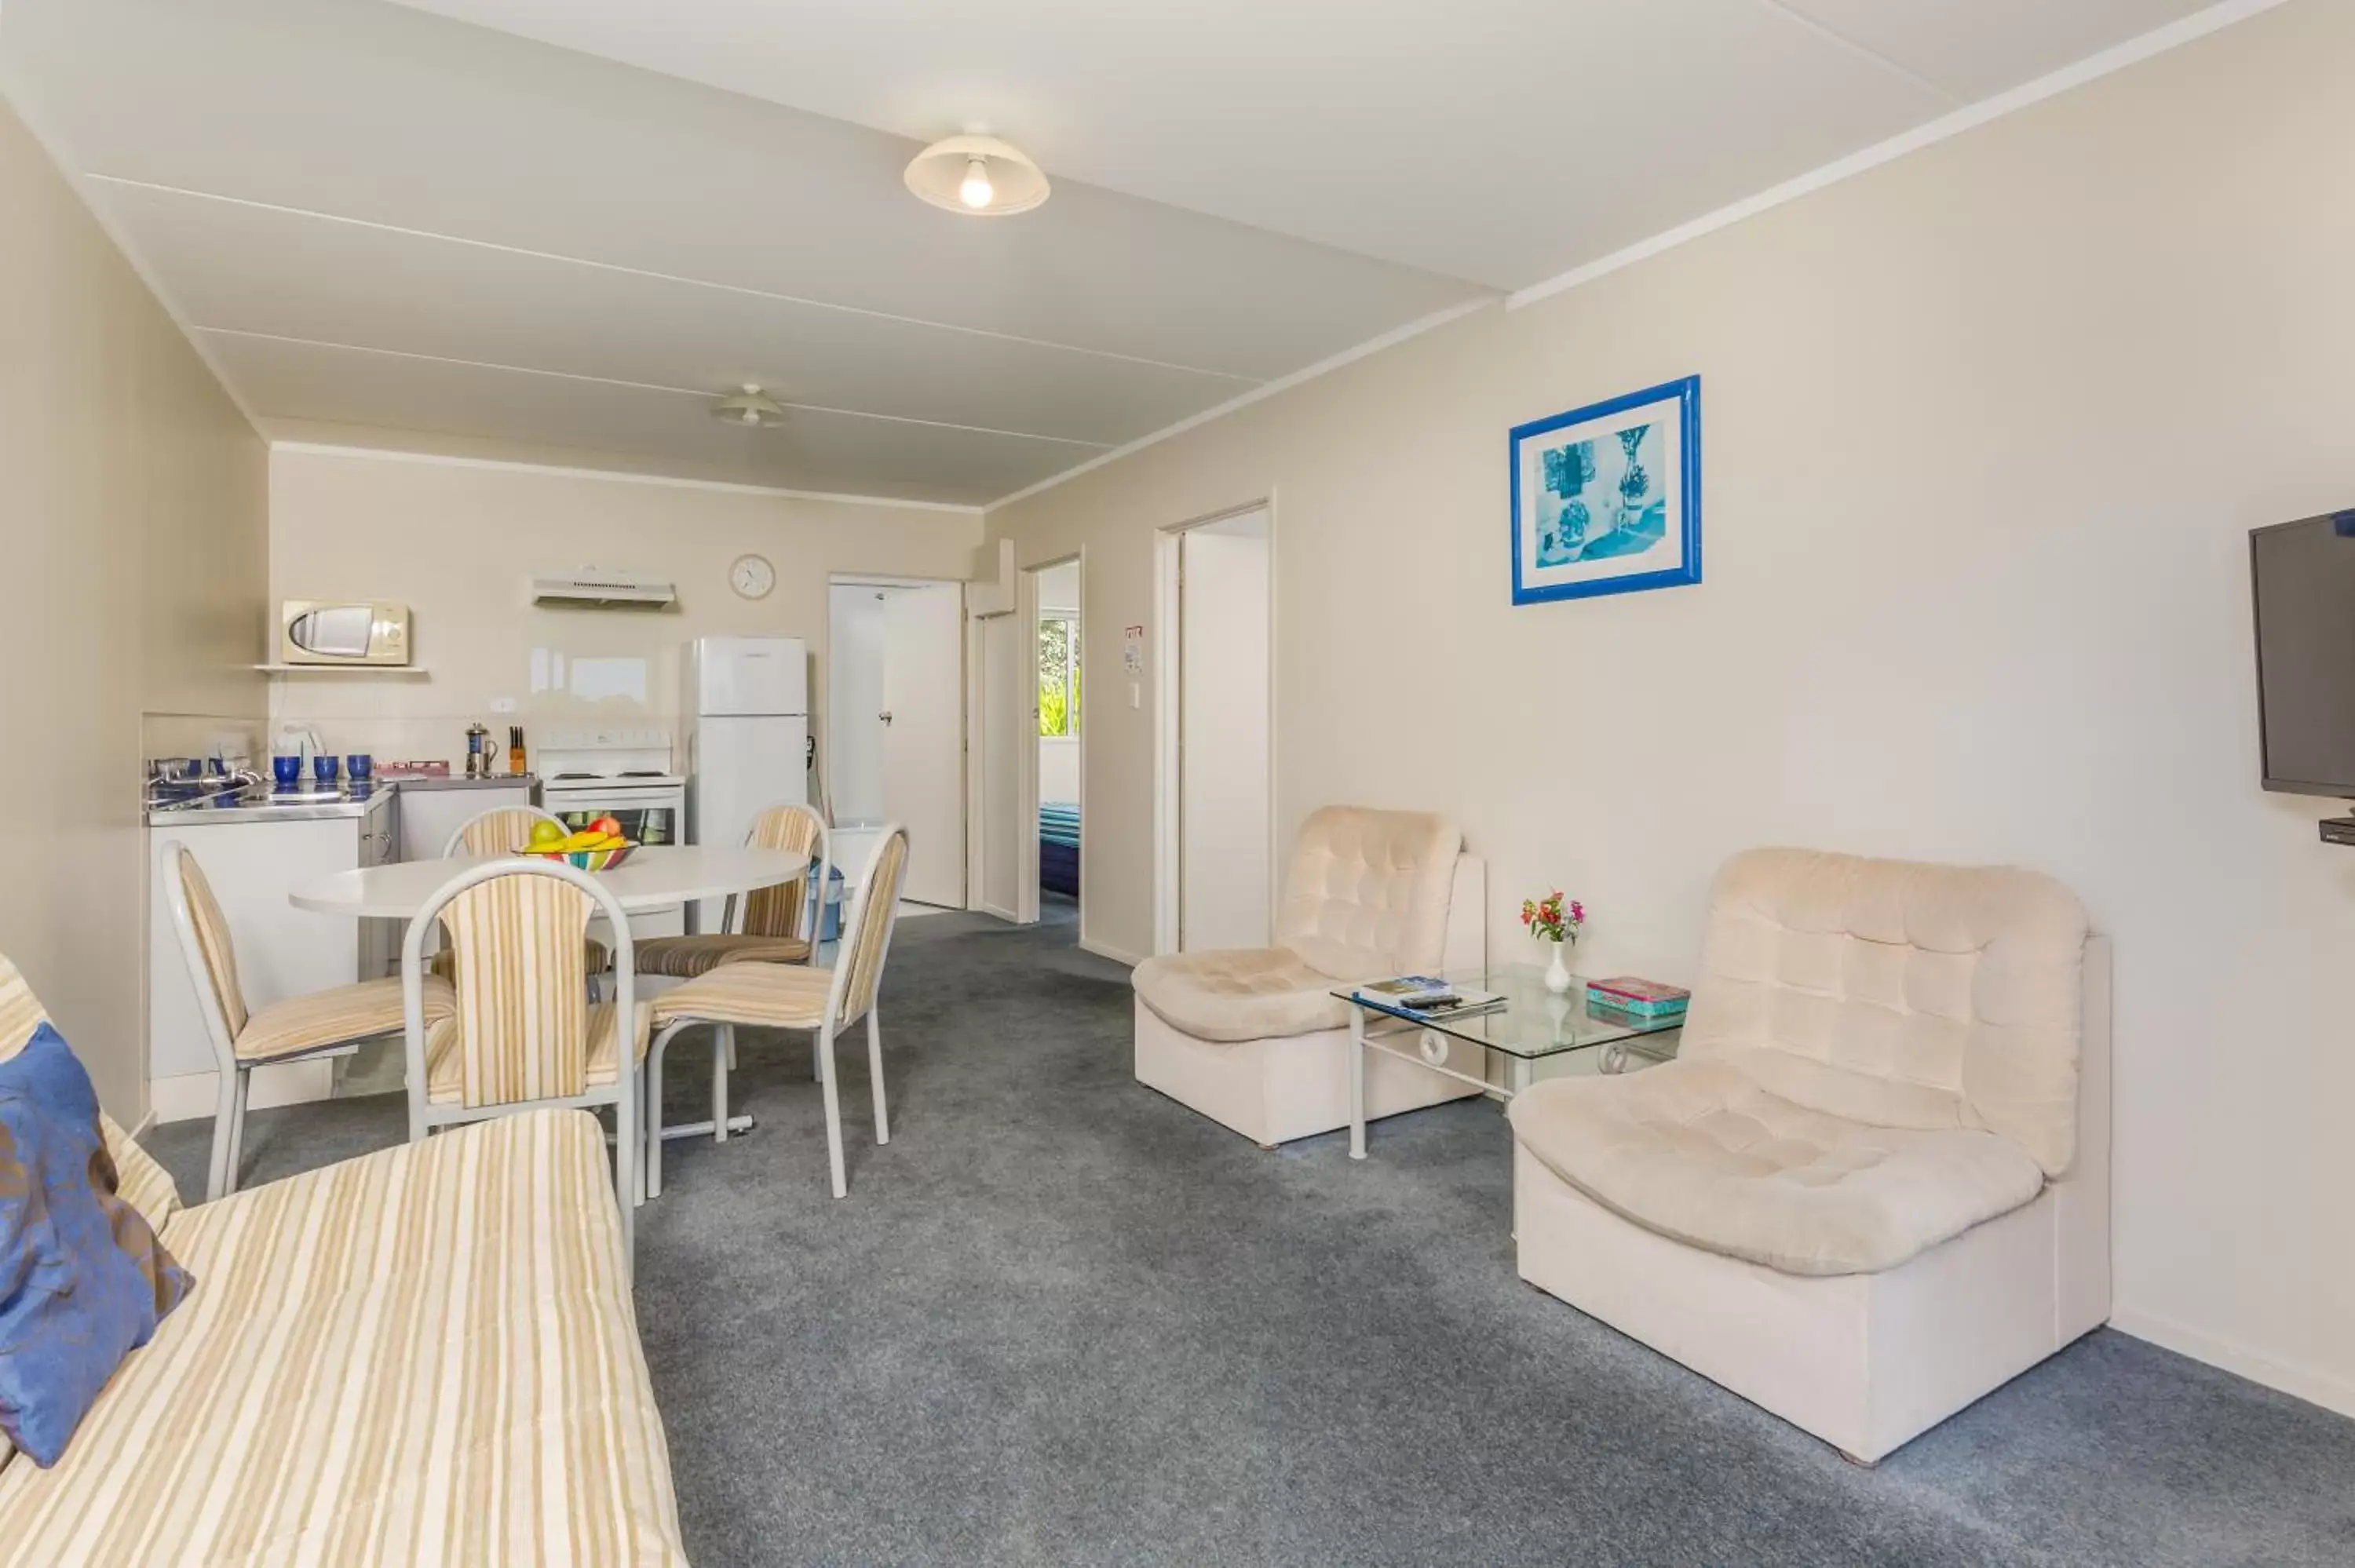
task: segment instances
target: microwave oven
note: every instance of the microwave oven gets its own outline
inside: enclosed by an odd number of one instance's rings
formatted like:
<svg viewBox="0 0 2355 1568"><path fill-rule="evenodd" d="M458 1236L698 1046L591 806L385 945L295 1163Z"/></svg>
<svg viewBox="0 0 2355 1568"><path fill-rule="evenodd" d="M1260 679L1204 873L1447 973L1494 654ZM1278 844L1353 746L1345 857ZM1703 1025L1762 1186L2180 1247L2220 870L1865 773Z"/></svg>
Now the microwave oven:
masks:
<svg viewBox="0 0 2355 1568"><path fill-rule="evenodd" d="M289 599L281 604L280 662L292 665L406 666L411 656L410 613L406 605L366 601L317 601Z"/></svg>

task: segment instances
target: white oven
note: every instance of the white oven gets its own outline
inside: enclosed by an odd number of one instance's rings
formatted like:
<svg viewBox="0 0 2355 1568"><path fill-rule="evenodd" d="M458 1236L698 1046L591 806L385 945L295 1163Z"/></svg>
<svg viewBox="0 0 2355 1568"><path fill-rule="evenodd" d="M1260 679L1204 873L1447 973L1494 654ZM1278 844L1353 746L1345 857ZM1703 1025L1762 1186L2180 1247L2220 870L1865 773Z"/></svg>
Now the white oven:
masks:
<svg viewBox="0 0 2355 1568"><path fill-rule="evenodd" d="M602 815L619 820L623 835L633 842L651 846L680 844L685 839L686 779L670 771L671 736L667 730L612 729L547 732L538 747L536 764L541 779L541 806L577 831ZM686 934L685 905L671 905L631 915L631 930L635 940Z"/></svg>

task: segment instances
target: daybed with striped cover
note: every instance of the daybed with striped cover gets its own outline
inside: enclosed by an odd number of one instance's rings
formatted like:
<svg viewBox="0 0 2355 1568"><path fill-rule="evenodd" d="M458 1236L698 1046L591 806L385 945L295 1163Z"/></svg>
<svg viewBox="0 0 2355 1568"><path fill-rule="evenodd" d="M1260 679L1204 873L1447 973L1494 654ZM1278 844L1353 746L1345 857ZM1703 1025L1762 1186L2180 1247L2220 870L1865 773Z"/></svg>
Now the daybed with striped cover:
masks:
<svg viewBox="0 0 2355 1568"><path fill-rule="evenodd" d="M604 1140L588 1112L555 1110L516 1115L183 1209L168 1175L109 1120L103 1128L121 1171L123 1198L144 1213L197 1283L190 1296L118 1370L56 1467L44 1472L22 1454L0 1458L0 1557L11 1565L374 1564L684 1564L666 1444L640 1347ZM16 968L0 957L0 1060L18 1051L43 1014Z"/></svg>

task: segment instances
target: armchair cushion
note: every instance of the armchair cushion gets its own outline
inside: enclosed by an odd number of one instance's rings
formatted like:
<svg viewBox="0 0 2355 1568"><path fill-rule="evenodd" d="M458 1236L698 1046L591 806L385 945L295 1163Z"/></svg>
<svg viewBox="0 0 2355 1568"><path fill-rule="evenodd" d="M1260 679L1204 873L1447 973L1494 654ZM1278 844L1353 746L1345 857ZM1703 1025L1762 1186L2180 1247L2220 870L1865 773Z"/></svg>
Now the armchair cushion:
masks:
<svg viewBox="0 0 2355 1568"><path fill-rule="evenodd" d="M1151 958L1136 968L1132 978L1133 988L1145 1005L1174 1027L1199 1040L1227 1043L1293 1036L1348 1025L1348 1005L1328 994L1336 978L1310 967L1295 951L1280 948L1202 951Z"/></svg>
<svg viewBox="0 0 2355 1568"><path fill-rule="evenodd" d="M1735 1063L1752 1081L1784 1099L1841 1118L1893 1128L1991 1130L2025 1150L2050 1176L2064 1173L2073 1159L2085 915L2076 897L2051 878L2024 869L1917 863L1787 849L1761 849L1734 856L1719 874L1680 1056Z"/></svg>
<svg viewBox="0 0 2355 1568"><path fill-rule="evenodd" d="M1456 863L1462 846L1462 832L1451 819L1436 814L1333 805L1310 814L1295 841L1274 929L1274 941L1318 973L1354 980L1434 969L1442 960Z"/></svg>
<svg viewBox="0 0 2355 1568"><path fill-rule="evenodd" d="M1987 1130L1891 1128L1854 1121L1783 1099L1723 1061L1681 1060L1628 1075L1550 1079L1515 1097L1508 1112L1516 1139L1555 1175L1623 1216L1672 1239L1792 1274L1812 1276L1878 1273L2034 1199L2043 1188L2044 1172L2026 1150Z"/></svg>

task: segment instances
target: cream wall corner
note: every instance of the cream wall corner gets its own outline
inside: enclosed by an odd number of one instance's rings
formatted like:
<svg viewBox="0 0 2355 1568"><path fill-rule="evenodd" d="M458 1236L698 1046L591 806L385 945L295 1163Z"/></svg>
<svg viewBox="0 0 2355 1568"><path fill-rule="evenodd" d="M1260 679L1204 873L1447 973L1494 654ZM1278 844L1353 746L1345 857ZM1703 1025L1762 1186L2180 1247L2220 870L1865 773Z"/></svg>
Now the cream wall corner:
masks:
<svg viewBox="0 0 2355 1568"><path fill-rule="evenodd" d="M2355 7L2296 0L2250 21L1520 311L1493 308L990 513L987 530L1031 567L1087 548L1087 624L1146 626L1155 660L1154 532L1273 497L1277 517L1277 837L1327 801L1449 810L1489 863L1497 955L1512 957L1516 900L1541 885L1571 887L1596 912L1586 962L1678 979L1690 975L1709 874L1729 853L1763 842L2040 867L2071 885L2117 945L2115 1293L2120 1323L2355 1414L2355 1256L2342 1243L2355 1155L2339 1123L2355 1095L2355 858L2317 843L2314 821L2334 808L2258 789L2246 530L2355 502L2346 450L2355 420L2355 291L2345 282L2355 187ZM1703 379L1706 569L1700 587L1514 609L1508 600L1506 432L1516 423L1696 372ZM1152 949L1153 680L1144 706L1092 700L1085 716L1090 933L1105 945ZM1452 715L1459 743L1370 742L1404 710ZM1117 635L1088 641L1088 691L1124 689Z"/></svg>
<svg viewBox="0 0 2355 1568"><path fill-rule="evenodd" d="M267 555L266 452L262 441L20 122L0 105L0 537L11 594L0 628L0 659L12 673L5 713L16 764L0 772L0 818L8 822L8 895L0 900L0 948L17 963L91 1073L105 1106L127 1126L145 1114L142 754L194 748L216 732L253 733L265 709L264 683L250 671L263 630Z"/></svg>

